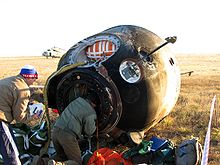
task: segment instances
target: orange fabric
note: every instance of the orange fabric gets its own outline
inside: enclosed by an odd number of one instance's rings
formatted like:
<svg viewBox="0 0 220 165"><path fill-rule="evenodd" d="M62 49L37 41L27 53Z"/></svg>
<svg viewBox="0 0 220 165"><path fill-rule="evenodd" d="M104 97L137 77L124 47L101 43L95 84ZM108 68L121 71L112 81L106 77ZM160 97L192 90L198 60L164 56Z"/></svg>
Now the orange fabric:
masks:
<svg viewBox="0 0 220 165"><path fill-rule="evenodd" d="M131 160L124 160L126 159L122 158L122 155L111 149L107 148L103 148L99 149L94 152L92 156L89 160L87 164L88 165L132 165L132 164Z"/></svg>
<svg viewBox="0 0 220 165"><path fill-rule="evenodd" d="M109 57L115 53L116 49L116 45L110 41L106 40L96 41L93 45L88 46L86 49L86 55L90 58L95 60L99 60L100 58L105 57L103 56Z"/></svg>

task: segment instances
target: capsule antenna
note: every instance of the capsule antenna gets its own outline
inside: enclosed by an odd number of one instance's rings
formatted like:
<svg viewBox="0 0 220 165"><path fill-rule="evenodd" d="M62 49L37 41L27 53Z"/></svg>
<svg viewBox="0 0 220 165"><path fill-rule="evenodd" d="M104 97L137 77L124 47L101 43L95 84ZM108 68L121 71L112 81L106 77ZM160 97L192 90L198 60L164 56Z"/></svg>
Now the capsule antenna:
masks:
<svg viewBox="0 0 220 165"><path fill-rule="evenodd" d="M152 58L150 55L151 55L169 43L173 43L172 44L176 42L177 38L176 36L172 36L174 37L169 37L165 38L166 42L165 42L159 46L149 53L146 52L142 50L141 51L141 47L138 47L138 53L144 58L142 58L138 61L136 61L136 62L131 59L123 60L119 67L119 71L121 76L126 82L131 83L136 83L140 80L142 76L141 69L139 66L139 65L143 60L147 60L148 62L152 62L153 59Z"/></svg>

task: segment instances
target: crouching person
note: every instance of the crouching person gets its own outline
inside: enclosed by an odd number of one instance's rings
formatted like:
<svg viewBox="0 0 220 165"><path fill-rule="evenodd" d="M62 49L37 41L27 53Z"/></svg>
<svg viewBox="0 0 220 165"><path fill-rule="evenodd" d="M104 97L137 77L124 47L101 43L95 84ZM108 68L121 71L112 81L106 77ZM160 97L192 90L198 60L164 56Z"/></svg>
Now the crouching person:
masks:
<svg viewBox="0 0 220 165"><path fill-rule="evenodd" d="M91 93L84 99L80 97L79 97L71 102L65 109L57 120L54 126L52 134L52 139L56 152L56 154L51 161L50 159L48 163L50 165L62 164L75 165L82 165L81 152L78 142L78 140L82 139L82 135L84 134L85 136L90 137L95 132L96 128L96 121L97 117L96 112L94 108L99 104L99 100L97 95L93 93Z"/></svg>
<svg viewBox="0 0 220 165"><path fill-rule="evenodd" d="M0 80L0 92L1 90L0 97L0 154L1 154L3 158L4 164L11 165L20 165L21 163L20 159L19 158L19 153L16 145L15 138L10 125L14 120L17 122L25 122L29 119L30 115L28 106L30 99L30 91L29 86L33 84L36 80L38 77L38 75L36 70L33 66L29 65L25 65L21 70L19 75L14 76L3 79Z"/></svg>

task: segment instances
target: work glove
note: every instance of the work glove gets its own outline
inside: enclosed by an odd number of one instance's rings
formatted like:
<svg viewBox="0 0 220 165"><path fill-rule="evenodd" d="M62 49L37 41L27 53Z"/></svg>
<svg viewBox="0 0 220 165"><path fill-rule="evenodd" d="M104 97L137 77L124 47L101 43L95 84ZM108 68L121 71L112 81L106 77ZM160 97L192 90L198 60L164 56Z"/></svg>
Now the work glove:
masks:
<svg viewBox="0 0 220 165"><path fill-rule="evenodd" d="M37 103L29 105L29 107L30 117L34 117L35 116L39 118L40 118L43 113L45 108L44 105L45 104L40 103Z"/></svg>

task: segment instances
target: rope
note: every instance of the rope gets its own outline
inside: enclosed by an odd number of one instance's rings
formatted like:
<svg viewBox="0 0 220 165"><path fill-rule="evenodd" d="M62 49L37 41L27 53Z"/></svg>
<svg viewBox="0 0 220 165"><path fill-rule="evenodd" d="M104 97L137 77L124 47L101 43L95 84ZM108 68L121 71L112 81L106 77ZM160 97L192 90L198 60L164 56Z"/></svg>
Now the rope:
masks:
<svg viewBox="0 0 220 165"><path fill-rule="evenodd" d="M98 132L98 120L96 120L96 134L97 146L96 145L97 149L99 149L99 145Z"/></svg>
<svg viewBox="0 0 220 165"><path fill-rule="evenodd" d="M210 142L211 126L212 119L215 103L216 99L216 95L215 95L212 101L210 112L210 117L207 131L205 139L204 150L202 157L202 160L201 165L206 165L208 164L208 160L209 148Z"/></svg>

